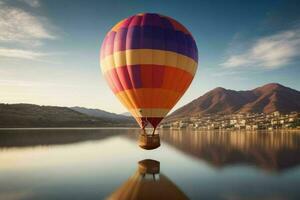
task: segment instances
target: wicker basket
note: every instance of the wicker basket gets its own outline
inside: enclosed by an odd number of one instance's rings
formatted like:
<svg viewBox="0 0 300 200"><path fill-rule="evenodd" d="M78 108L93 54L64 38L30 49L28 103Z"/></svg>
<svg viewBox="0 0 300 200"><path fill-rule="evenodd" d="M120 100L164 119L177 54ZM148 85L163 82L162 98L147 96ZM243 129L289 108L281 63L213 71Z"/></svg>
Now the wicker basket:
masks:
<svg viewBox="0 0 300 200"><path fill-rule="evenodd" d="M158 148L160 145L160 138L158 134L150 135L146 134L142 134L139 136L139 140L138 142L140 147L147 150L150 150Z"/></svg>

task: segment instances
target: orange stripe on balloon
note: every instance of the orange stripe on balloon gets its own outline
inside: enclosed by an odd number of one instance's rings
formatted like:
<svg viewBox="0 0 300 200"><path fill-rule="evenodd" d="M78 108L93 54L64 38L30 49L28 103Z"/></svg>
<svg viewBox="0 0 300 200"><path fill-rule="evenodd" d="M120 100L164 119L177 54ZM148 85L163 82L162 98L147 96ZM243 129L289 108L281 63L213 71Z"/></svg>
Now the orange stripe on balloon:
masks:
<svg viewBox="0 0 300 200"><path fill-rule="evenodd" d="M155 88L156 89L150 88L144 88L140 89L136 89L128 90L114 94L122 101L124 101L124 105L129 109L148 108L156 108L171 109L177 101L177 100L181 95L180 93L168 90ZM127 98L134 99L136 104L134 105L130 104L130 102ZM154 101L151 101L151 98L154 98ZM166 98L168 98L168 101L166 101Z"/></svg>

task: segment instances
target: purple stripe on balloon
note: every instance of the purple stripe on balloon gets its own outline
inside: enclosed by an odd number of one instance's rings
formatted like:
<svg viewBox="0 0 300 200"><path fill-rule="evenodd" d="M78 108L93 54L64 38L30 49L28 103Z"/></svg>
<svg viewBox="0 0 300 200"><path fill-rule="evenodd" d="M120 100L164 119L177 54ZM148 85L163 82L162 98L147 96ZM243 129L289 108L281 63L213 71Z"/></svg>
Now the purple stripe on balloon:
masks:
<svg viewBox="0 0 300 200"><path fill-rule="evenodd" d="M126 66L117 68L114 70L111 71L116 71L116 74L118 77L122 86L122 90L125 90L135 88L141 88L142 86L141 73L141 69L139 65L135 65L131 66Z"/></svg>
<svg viewBox="0 0 300 200"><path fill-rule="evenodd" d="M141 69L140 65L133 65L129 66L126 66L127 70L128 70L128 74L132 84L132 88L140 88L142 87L141 70Z"/></svg>
<svg viewBox="0 0 300 200"><path fill-rule="evenodd" d="M170 29L174 30L174 29L171 22L167 19L165 17L161 17L161 22L164 28L166 29Z"/></svg>
<svg viewBox="0 0 300 200"><path fill-rule="evenodd" d="M141 26L158 26L162 27L161 21L161 17L158 14L146 13L143 16Z"/></svg>
<svg viewBox="0 0 300 200"><path fill-rule="evenodd" d="M119 29L118 32L110 32L105 40L104 49L104 56L110 55L117 51L122 51L130 49L153 49L170 51L185 55L193 59L197 62L198 60L198 56L196 44L194 40L191 36L180 31L173 30L169 29L164 29L157 26L133 26L135 27L125 28Z"/></svg>
<svg viewBox="0 0 300 200"><path fill-rule="evenodd" d="M132 16L126 19L120 24L119 24L117 28L119 29L122 28L126 28L136 26L157 26L163 28L168 28L174 30L174 28L171 22L165 17L163 17L157 14L147 13L145 14Z"/></svg>

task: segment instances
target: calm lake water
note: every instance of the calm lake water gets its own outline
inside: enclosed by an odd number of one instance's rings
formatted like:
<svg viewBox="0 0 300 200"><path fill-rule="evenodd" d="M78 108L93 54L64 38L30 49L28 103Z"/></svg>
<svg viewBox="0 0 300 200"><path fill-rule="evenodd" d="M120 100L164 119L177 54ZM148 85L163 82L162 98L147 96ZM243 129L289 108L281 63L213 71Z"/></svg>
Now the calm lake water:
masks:
<svg viewBox="0 0 300 200"><path fill-rule="evenodd" d="M164 199L197 199L252 200L256 199L272 200L300 199L300 132L228 132L224 133L212 132L159 130L161 137L161 147L155 150L149 151L140 149L137 144L139 130L135 129L77 129L69 130L65 129L49 130L0 130L0 199L8 200L15 199L45 200L50 199L58 200L63 199L133 199L137 197L142 200L148 197L155 198L159 195Z"/></svg>

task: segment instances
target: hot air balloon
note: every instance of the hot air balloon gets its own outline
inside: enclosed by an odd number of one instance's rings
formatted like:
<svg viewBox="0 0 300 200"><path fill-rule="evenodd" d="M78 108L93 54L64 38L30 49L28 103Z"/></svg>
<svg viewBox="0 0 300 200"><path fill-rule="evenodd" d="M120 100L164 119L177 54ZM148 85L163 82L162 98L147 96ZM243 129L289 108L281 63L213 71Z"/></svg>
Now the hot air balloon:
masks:
<svg viewBox="0 0 300 200"><path fill-rule="evenodd" d="M197 70L198 54L196 43L190 32L181 24L172 18L158 14L148 13L143 13L132 16L125 19L116 24L107 34L102 44L100 56L100 61L102 72L106 79L112 91L128 110L136 120L143 130L149 124L155 129L161 121L175 105L185 92L189 86Z"/></svg>

